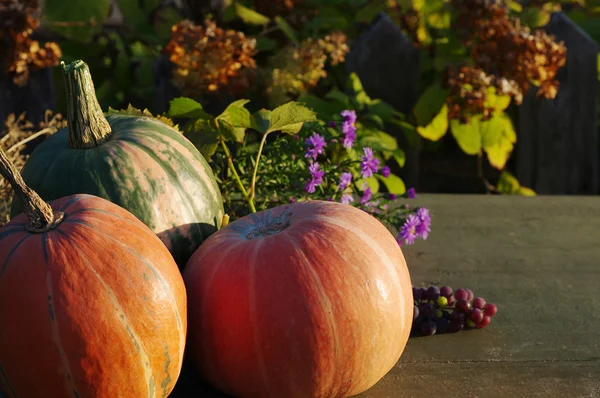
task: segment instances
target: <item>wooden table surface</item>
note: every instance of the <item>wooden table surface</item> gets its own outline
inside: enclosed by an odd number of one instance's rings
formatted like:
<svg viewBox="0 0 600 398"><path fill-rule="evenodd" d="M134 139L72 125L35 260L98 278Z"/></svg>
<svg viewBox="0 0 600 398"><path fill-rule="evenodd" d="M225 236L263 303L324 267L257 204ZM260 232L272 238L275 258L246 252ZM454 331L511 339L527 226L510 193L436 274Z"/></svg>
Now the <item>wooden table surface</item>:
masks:
<svg viewBox="0 0 600 398"><path fill-rule="evenodd" d="M404 249L414 285L447 284L455 288L466 287L473 289L475 293L498 305L499 311L488 328L423 338L411 338L399 362L377 385L359 396L363 398L425 398L434 397L489 398L554 397L561 398L600 397L600 197L532 197L445 195L421 195L411 203L429 207L433 217L432 232L429 239ZM222 398L226 396L196 382L189 373L183 375L171 398Z"/></svg>
<svg viewBox="0 0 600 398"><path fill-rule="evenodd" d="M389 398L438 397L485 398L558 397L563 398L600 397L600 197L525 197L458 195L421 195L410 202L428 207L433 215L432 233L427 241L420 241L404 249L414 285L425 286L431 283L472 288L475 293L498 305L499 311L488 328L423 338L411 338L399 362L380 382L358 397L365 398ZM180 398L203 397L221 398L226 397L206 387L189 385L184 378L170 397Z"/></svg>

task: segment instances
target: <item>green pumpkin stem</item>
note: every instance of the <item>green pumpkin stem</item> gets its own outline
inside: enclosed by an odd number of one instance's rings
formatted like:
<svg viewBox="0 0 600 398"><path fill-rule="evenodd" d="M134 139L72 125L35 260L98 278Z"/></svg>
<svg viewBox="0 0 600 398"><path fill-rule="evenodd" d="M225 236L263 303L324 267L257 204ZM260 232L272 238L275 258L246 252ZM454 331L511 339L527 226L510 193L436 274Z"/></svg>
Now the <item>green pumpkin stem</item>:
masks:
<svg viewBox="0 0 600 398"><path fill-rule="evenodd" d="M0 174L6 178L11 185L16 195L23 205L24 212L28 218L29 222L26 226L27 230L34 233L40 233L45 232L54 228L61 222L64 216L63 212L54 212L49 204L42 200L38 194L26 185L21 175L12 163L7 157L4 151L0 150Z"/></svg>
<svg viewBox="0 0 600 398"><path fill-rule="evenodd" d="M109 139L111 135L111 128L103 113L96 97L95 91L91 75L87 64L83 60L78 60L67 65L61 61L67 97L68 144L71 148L84 149L94 148Z"/></svg>

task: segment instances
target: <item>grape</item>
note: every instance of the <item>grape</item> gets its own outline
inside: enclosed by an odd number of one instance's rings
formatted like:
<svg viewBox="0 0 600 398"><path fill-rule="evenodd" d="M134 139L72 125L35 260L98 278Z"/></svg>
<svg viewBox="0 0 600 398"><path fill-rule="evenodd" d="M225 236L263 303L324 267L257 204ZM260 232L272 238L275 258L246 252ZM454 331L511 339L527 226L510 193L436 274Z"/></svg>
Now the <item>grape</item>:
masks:
<svg viewBox="0 0 600 398"><path fill-rule="evenodd" d="M422 297L422 290L423 289L414 287L412 288L413 294L413 299L416 300L420 300Z"/></svg>
<svg viewBox="0 0 600 398"><path fill-rule="evenodd" d="M426 318L430 318L434 316L435 312L434 306L428 303L421 303L419 310L423 318L428 319Z"/></svg>
<svg viewBox="0 0 600 398"><path fill-rule="evenodd" d="M484 311L485 315L490 317L494 316L497 312L497 307L496 305L491 303L487 303L484 308Z"/></svg>
<svg viewBox="0 0 600 398"><path fill-rule="evenodd" d="M437 303L438 307L442 308L446 307L448 303L448 299L446 297L442 296L440 296L436 301L436 305Z"/></svg>
<svg viewBox="0 0 600 398"><path fill-rule="evenodd" d="M473 308L482 309L485 307L486 303L486 302L483 298L479 297L478 297L474 299L472 305Z"/></svg>
<svg viewBox="0 0 600 398"><path fill-rule="evenodd" d="M448 332L453 333L461 331L464 327L464 323L450 323L449 327L448 328Z"/></svg>
<svg viewBox="0 0 600 398"><path fill-rule="evenodd" d="M464 324L464 320L465 318L464 314L456 311L455 311L450 315L450 319L452 323L460 324Z"/></svg>
<svg viewBox="0 0 600 398"><path fill-rule="evenodd" d="M451 296L447 298L447 306L451 306L454 305L454 304L456 300L454 296L452 294Z"/></svg>
<svg viewBox="0 0 600 398"><path fill-rule="evenodd" d="M470 289L466 289L466 290L468 294L467 300L470 301L472 301L474 296L474 294Z"/></svg>
<svg viewBox="0 0 600 398"><path fill-rule="evenodd" d="M456 292L454 294L455 299L458 300L467 300L468 298L468 293L466 289L462 289L463 288L456 290Z"/></svg>
<svg viewBox="0 0 600 398"><path fill-rule="evenodd" d="M438 319L443 317L444 313L442 310L437 310L435 314L435 317L438 318Z"/></svg>
<svg viewBox="0 0 600 398"><path fill-rule="evenodd" d="M457 300L455 306L455 310L459 312L464 313L468 312L470 308L470 303L468 300L460 299L462 300Z"/></svg>
<svg viewBox="0 0 600 398"><path fill-rule="evenodd" d="M440 295L448 299L448 298L452 296L453 291L451 287L447 286L444 286L440 288Z"/></svg>
<svg viewBox="0 0 600 398"><path fill-rule="evenodd" d="M422 335L425 336L430 336L435 334L437 329L436 324L432 321L426 321L421 324L420 330Z"/></svg>
<svg viewBox="0 0 600 398"><path fill-rule="evenodd" d="M413 314L413 322L414 322L418 319L419 315L419 309L415 304Z"/></svg>
<svg viewBox="0 0 600 398"><path fill-rule="evenodd" d="M434 286L430 286L427 290L427 298L431 300L437 300L440 296L440 290L438 287Z"/></svg>
<svg viewBox="0 0 600 398"><path fill-rule="evenodd" d="M469 312L469 316L470 320L476 324L480 323L484 317L484 314L482 310L477 308L475 308Z"/></svg>
<svg viewBox="0 0 600 398"><path fill-rule="evenodd" d="M448 330L450 325L450 321L446 318L443 318L443 317L437 320L436 321L436 326L437 332L438 334L442 333L446 333Z"/></svg>
<svg viewBox="0 0 600 398"><path fill-rule="evenodd" d="M475 326L478 328L485 328L491 321L491 317L489 316L484 316L481 322L477 323Z"/></svg>
<svg viewBox="0 0 600 398"><path fill-rule="evenodd" d="M471 327L471 328L476 326L476 325L471 319L467 319L466 323L465 324L466 327Z"/></svg>

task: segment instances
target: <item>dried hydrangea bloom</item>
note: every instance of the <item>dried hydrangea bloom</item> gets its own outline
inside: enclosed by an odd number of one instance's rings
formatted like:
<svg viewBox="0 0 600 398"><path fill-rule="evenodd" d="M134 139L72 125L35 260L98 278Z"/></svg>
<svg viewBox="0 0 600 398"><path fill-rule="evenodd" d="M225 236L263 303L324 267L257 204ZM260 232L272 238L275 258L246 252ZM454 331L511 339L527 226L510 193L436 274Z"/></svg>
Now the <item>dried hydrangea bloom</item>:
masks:
<svg viewBox="0 0 600 398"><path fill-rule="evenodd" d="M506 4L499 0L451 0L457 13L454 25L456 33L468 49L473 60L473 66L453 66L446 73L446 84L451 92L447 100L450 118L467 122L472 115L481 114L484 120L491 116L490 110L484 107L488 87L495 87L498 94L511 96L517 105L521 103L524 95L533 85L538 87L537 95L551 99L557 95L559 83L556 77L558 69L565 65L567 50L563 42L556 43L553 38L542 31L531 32L529 28L522 26L518 18L510 16ZM470 85L471 89L467 90L464 85Z"/></svg>
<svg viewBox="0 0 600 398"><path fill-rule="evenodd" d="M42 45L37 41L31 38L32 31L39 26L40 5L38 0L0 0L0 67L4 75L10 76L16 85L23 86L27 84L31 71L57 66L62 55L59 45L51 41Z"/></svg>
<svg viewBox="0 0 600 398"><path fill-rule="evenodd" d="M184 20L172 27L170 40L163 52L169 56L169 60L174 64L173 77L173 83L181 90L183 95L197 96L199 92L215 92L225 87L235 92L249 87L250 83L246 70L256 68L256 63L254 59L256 43L255 39L249 39L241 32L219 28L214 21L207 20L203 25L196 25L188 20Z"/></svg>
<svg viewBox="0 0 600 398"><path fill-rule="evenodd" d="M316 86L321 79L327 76L325 69L328 58L333 66L344 61L349 49L346 35L341 32L333 32L321 38L309 38L303 41L298 48L291 46L285 48L273 58L272 84L269 92L272 96L274 101L282 100L288 96L294 96L312 87Z"/></svg>

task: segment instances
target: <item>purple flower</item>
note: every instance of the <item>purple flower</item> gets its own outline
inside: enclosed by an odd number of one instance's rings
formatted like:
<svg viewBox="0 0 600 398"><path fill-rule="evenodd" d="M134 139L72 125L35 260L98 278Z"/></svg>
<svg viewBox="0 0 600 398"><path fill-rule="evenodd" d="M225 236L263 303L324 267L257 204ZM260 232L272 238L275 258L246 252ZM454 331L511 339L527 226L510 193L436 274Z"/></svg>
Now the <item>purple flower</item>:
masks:
<svg viewBox="0 0 600 398"><path fill-rule="evenodd" d="M340 177L340 181L338 190L341 191L348 187L350 185L352 178L352 174L348 172L343 172Z"/></svg>
<svg viewBox="0 0 600 398"><path fill-rule="evenodd" d="M372 192L370 187L366 187L366 189L364 189L363 195L360 202L361 204L365 204L371 200L373 196Z"/></svg>
<svg viewBox="0 0 600 398"><path fill-rule="evenodd" d="M418 237L417 228L419 226L420 222L419 218L414 214L410 214L405 221L403 225L400 230L400 235L406 244L411 245L413 244L415 239Z"/></svg>
<svg viewBox="0 0 600 398"><path fill-rule="evenodd" d="M337 123L334 121L330 121L328 124L330 127L335 128L337 127Z"/></svg>
<svg viewBox="0 0 600 398"><path fill-rule="evenodd" d="M397 196L396 194L389 194L388 197L388 199L392 201L395 200L396 200Z"/></svg>
<svg viewBox="0 0 600 398"><path fill-rule="evenodd" d="M355 124L356 120L356 115L355 111L351 110L345 110L341 112L341 115L344 119L342 126L342 131L344 135L343 144L344 148L351 148L353 145L356 138L356 128Z"/></svg>
<svg viewBox="0 0 600 398"><path fill-rule="evenodd" d="M326 142L324 138L320 135L314 132L313 135L306 139L306 144L313 147L306 152L305 157L310 158L316 159L318 155L323 153L324 147L326 146Z"/></svg>
<svg viewBox="0 0 600 398"><path fill-rule="evenodd" d="M414 187L413 189L412 187L407 190L407 197L411 199L414 199L416 197L416 193Z"/></svg>
<svg viewBox="0 0 600 398"><path fill-rule="evenodd" d="M349 204L355 201L352 195L348 193L346 193L342 195L340 199L340 203L345 204Z"/></svg>
<svg viewBox="0 0 600 398"><path fill-rule="evenodd" d="M361 174L363 178L371 177L375 173L379 170L380 159L373 157L373 152L371 148L366 147L362 150L364 150L364 156L361 156L361 167L362 171Z"/></svg>
<svg viewBox="0 0 600 398"><path fill-rule="evenodd" d="M390 168L387 166L383 166L380 171L381 175L385 178L388 178L390 174Z"/></svg>
<svg viewBox="0 0 600 398"><path fill-rule="evenodd" d="M310 176L311 177L310 181L306 184L304 189L309 193L314 193L317 186L323 182L323 176L325 175L325 171L319 170L319 166L318 162L313 162L315 163L310 164L309 168Z"/></svg>
<svg viewBox="0 0 600 398"><path fill-rule="evenodd" d="M296 201L296 199L295 198L290 196L289 198L289 202L291 203L295 203Z"/></svg>
<svg viewBox="0 0 600 398"><path fill-rule="evenodd" d="M353 110L343 110L340 115L343 117L345 122L348 122L352 124L356 122L357 118L356 112Z"/></svg>
<svg viewBox="0 0 600 398"><path fill-rule="evenodd" d="M429 210L423 207L421 207L417 210L416 215L419 220L419 224L416 230L417 234L423 239L426 240L431 230L430 228L431 224L431 217L429 213Z"/></svg>

